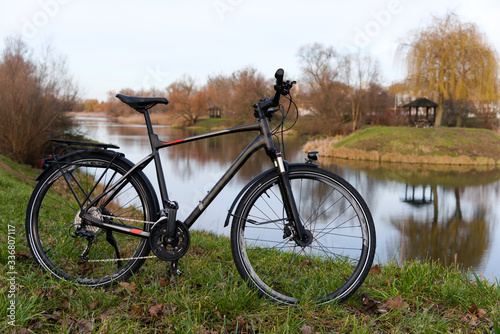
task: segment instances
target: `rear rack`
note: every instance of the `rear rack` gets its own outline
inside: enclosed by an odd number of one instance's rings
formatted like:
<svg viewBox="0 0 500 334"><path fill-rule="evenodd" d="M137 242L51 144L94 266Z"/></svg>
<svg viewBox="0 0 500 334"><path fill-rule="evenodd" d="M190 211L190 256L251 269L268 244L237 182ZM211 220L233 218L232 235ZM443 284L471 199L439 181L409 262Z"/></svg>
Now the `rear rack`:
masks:
<svg viewBox="0 0 500 334"><path fill-rule="evenodd" d="M119 149L119 146L109 144L95 143L91 142L77 141L58 139L50 138L50 142L51 141L57 144L52 148L52 154L46 158L42 158L40 164L40 168L44 170L49 167L52 163L57 162L66 155L76 151L83 150L88 150L90 149L100 151L111 149ZM41 173L37 179L37 180L42 175ZM120 154L122 153L114 152Z"/></svg>
<svg viewBox="0 0 500 334"><path fill-rule="evenodd" d="M119 146L109 144L95 143L91 142L77 141L58 139L52 138L49 140L58 144L53 148L52 152L52 157L62 156L76 150L83 149L89 149L89 148L97 150L119 149Z"/></svg>

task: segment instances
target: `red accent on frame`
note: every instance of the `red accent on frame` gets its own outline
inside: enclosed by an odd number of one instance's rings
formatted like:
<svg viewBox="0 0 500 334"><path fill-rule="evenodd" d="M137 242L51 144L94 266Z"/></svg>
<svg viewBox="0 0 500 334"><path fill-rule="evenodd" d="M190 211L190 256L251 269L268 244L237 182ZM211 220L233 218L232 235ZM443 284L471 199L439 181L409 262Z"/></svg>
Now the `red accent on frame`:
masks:
<svg viewBox="0 0 500 334"><path fill-rule="evenodd" d="M166 143L164 144L166 145L170 145L182 142L186 139L181 139L179 140L174 141Z"/></svg>
<svg viewBox="0 0 500 334"><path fill-rule="evenodd" d="M130 232L136 234L141 234L143 231L144 230L136 229L131 229Z"/></svg>

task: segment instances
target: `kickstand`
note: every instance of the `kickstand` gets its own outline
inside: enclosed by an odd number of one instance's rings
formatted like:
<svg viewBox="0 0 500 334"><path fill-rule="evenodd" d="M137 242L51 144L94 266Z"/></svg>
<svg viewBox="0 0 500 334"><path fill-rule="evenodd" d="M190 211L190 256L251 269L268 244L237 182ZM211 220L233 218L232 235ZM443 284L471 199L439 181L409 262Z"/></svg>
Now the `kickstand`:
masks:
<svg viewBox="0 0 500 334"><path fill-rule="evenodd" d="M169 276L172 278L176 276L181 276L183 273L183 271L179 270L178 267L178 260L174 260L176 261L171 261L171 263L169 271Z"/></svg>

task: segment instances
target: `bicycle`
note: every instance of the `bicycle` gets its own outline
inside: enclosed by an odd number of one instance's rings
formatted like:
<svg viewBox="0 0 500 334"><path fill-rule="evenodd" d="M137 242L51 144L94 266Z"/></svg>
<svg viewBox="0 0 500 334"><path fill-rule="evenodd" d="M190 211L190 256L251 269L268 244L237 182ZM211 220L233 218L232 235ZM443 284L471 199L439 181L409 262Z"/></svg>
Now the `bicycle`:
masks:
<svg viewBox="0 0 500 334"><path fill-rule="evenodd" d="M116 95L120 100L144 115L152 152L135 165L113 145L57 140L53 155L42 160L43 170L37 178L38 182L29 201L26 217L26 230L29 247L37 263L55 277L94 287L107 287L117 281L128 280L149 257L156 257L170 262L170 274L179 274L178 261L187 253L190 243L189 229L252 154L263 149L275 166L258 175L241 190L230 207L224 226L231 224L230 239L233 259L240 276L261 295L281 304L314 303L320 304L345 300L357 290L366 278L373 262L376 240L373 219L363 198L347 181L329 171L321 169L316 162L318 152L309 152L305 163L288 163L272 138L287 130L283 125L288 113L280 102L282 95L295 107L297 122L298 110L290 94L294 82L283 81L284 71L280 69L275 73L274 97L262 99L253 107L258 122L167 142L161 141L153 130L148 111L156 104L168 104L167 98L139 97ZM178 202L170 200L159 154L160 149L202 139L248 131L258 132L257 136L243 151L206 196L183 222L177 219ZM152 161L155 166L161 202L151 183L142 171ZM272 131L269 122L278 110L283 114L280 124Z"/></svg>

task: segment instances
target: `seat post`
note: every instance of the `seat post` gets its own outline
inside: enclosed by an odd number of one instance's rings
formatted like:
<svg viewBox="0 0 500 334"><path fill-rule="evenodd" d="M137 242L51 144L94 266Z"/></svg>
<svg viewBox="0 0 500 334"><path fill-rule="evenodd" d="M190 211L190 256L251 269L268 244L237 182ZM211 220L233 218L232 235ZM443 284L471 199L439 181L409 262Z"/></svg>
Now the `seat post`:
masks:
<svg viewBox="0 0 500 334"><path fill-rule="evenodd" d="M138 112L143 113L144 116L147 129L149 135L154 134L154 133L150 117L149 110L146 108L142 109L136 109Z"/></svg>
<svg viewBox="0 0 500 334"><path fill-rule="evenodd" d="M163 210L167 208L170 202L168 197L168 193L160 157L158 147L158 136L154 132L151 121L149 111L147 108L135 109L144 114L145 121L148 133L148 136L150 143L155 164L156 174L163 206Z"/></svg>

